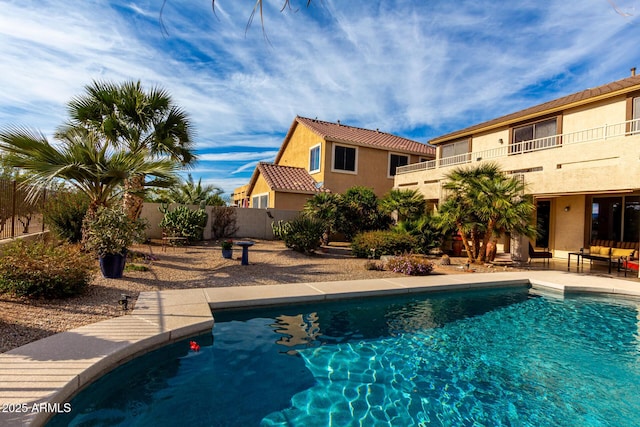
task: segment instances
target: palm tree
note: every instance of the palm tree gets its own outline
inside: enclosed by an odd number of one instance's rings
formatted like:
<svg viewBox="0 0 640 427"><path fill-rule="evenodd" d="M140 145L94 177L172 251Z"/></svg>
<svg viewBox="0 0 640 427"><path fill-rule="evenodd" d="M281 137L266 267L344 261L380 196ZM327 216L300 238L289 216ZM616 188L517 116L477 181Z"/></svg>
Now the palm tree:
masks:
<svg viewBox="0 0 640 427"><path fill-rule="evenodd" d="M72 127L81 126L98 135L118 149L125 149L134 154L140 154L152 162L162 159L169 159L184 166L192 165L196 159L192 146L192 131L190 121L186 113L174 104L169 94L165 90L155 87L147 91L143 90L140 82L126 82L122 84L95 81L85 87L85 94L74 98L69 102L68 107ZM146 183L145 174L136 174L125 178L124 208L132 219L138 218L141 211Z"/></svg>
<svg viewBox="0 0 640 427"><path fill-rule="evenodd" d="M341 198L339 194L324 192L316 194L306 202L303 209L303 215L317 219L323 222L325 226L325 230L322 237L323 244L327 245L329 242L330 235L336 232L336 226L341 204Z"/></svg>
<svg viewBox="0 0 640 427"><path fill-rule="evenodd" d="M164 203L177 203L187 205L224 206L227 205L220 195L223 193L223 190L213 185L207 185L203 186L201 177L196 185L191 174L188 174L187 180L183 181L178 185L172 187L166 190L161 190L157 192L157 200Z"/></svg>
<svg viewBox="0 0 640 427"><path fill-rule="evenodd" d="M80 127L68 127L56 134L57 144L51 144L42 133L25 128L16 127L0 131L0 149L9 154L6 159L8 165L30 172L25 175L24 185L29 185L30 197L35 197L40 189L48 187L58 180L63 180L89 197L90 202L88 212L93 215L100 206L107 206L121 191L123 181L139 176L149 176L153 178L145 184L156 186L168 186L173 183L176 172L176 163L166 159L151 160L141 152L131 152L124 150L115 150L109 144L105 144L96 134Z"/></svg>
<svg viewBox="0 0 640 427"><path fill-rule="evenodd" d="M399 222L407 220L416 220L422 216L426 210L426 201L422 195L416 190L407 190L391 189L380 201L380 206L382 211L390 215L395 211L397 216L396 222Z"/></svg>
<svg viewBox="0 0 640 427"><path fill-rule="evenodd" d="M470 262L484 262L487 254L487 244L497 235L514 232L528 236L534 236L536 232L532 225L532 217L534 206L530 198L524 195L525 186L519 179L506 176L497 165L489 163L473 168L458 168L446 175L448 181L443 187L451 193L440 207L438 216L440 225L445 229L456 231L460 234ZM471 246L467 240L471 239Z"/></svg>

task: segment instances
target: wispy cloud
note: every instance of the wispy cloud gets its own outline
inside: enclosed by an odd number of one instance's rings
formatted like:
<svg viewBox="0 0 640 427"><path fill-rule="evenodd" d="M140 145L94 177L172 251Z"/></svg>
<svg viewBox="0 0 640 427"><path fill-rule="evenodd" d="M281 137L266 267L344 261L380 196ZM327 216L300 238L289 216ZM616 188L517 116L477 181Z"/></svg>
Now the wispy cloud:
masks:
<svg viewBox="0 0 640 427"><path fill-rule="evenodd" d="M196 145L200 151L202 176L231 192L231 185L248 180L255 162L273 157L296 114L388 131L421 141L549 99L622 78L631 66L640 66L640 52L636 49L638 28L636 15L622 17L607 0L592 0L568 3L563 0L502 2L470 0L450 2L314 0L308 9L302 0L281 14L279 1L265 2L266 42L258 21L245 33L251 2L218 1L214 17L208 1L168 0L160 24L160 2L137 0L12 0L0 2L0 127L9 124L29 125L49 134L66 119L65 103L93 80L141 80L145 86L162 85L191 116L197 131ZM634 4L628 0L615 2L620 10L631 11Z"/></svg>

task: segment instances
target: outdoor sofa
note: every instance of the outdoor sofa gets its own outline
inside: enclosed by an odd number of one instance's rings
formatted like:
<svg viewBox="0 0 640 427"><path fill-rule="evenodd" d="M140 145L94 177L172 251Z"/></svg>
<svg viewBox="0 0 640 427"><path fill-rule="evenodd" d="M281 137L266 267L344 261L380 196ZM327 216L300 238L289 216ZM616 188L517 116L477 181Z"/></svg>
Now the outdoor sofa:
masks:
<svg viewBox="0 0 640 427"><path fill-rule="evenodd" d="M620 268L628 266L628 262L638 258L638 242L624 242L598 239L591 242L591 245L588 250L581 250L581 257L584 259L589 259L591 264L594 261L608 262L609 273L611 273L613 263L616 263L619 272Z"/></svg>

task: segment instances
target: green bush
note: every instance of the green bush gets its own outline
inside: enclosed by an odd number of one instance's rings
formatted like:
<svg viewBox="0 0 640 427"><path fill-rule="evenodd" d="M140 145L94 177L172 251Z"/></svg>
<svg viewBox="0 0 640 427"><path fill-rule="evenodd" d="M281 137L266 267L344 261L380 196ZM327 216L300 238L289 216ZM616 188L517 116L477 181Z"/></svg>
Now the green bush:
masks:
<svg viewBox="0 0 640 427"><path fill-rule="evenodd" d="M360 258L378 258L383 255L395 255L407 252L411 252L417 243L414 237L406 233L402 233L391 231L369 231L357 235L353 238L351 246L353 254Z"/></svg>
<svg viewBox="0 0 640 427"><path fill-rule="evenodd" d="M73 244L82 241L82 224L90 202L89 198L83 193L75 191L63 190L59 190L49 197L45 204L43 213L45 222L53 233L62 240L66 240Z"/></svg>
<svg viewBox="0 0 640 427"><path fill-rule="evenodd" d="M173 211L165 210L163 219L159 225L169 235L173 237L186 237L189 242L193 241L202 240L203 236L203 231L207 222L207 215L204 209L191 210L189 207L183 205L176 207Z"/></svg>
<svg viewBox="0 0 640 427"><path fill-rule="evenodd" d="M316 219L304 216L300 216L288 222L282 228L282 238L286 246L296 251L304 253L311 253L320 246L323 233L325 229L324 222Z"/></svg>
<svg viewBox="0 0 640 427"><path fill-rule="evenodd" d="M405 232L413 236L416 240L416 246L413 252L427 254L432 249L441 247L444 239L444 234L437 226L435 216L428 214L426 214L415 220L409 220L401 221L391 230L398 232Z"/></svg>
<svg viewBox="0 0 640 427"><path fill-rule="evenodd" d="M421 256L411 255L403 255L394 257L386 263L386 269L399 273L402 273L408 275L428 275L433 269L433 264Z"/></svg>
<svg viewBox="0 0 640 427"><path fill-rule="evenodd" d="M91 280L95 267L95 260L88 254L81 251L78 245L47 243L42 241L28 242L20 240L3 246L0 255L0 291L18 296L53 298L66 297L78 294L84 290Z"/></svg>
<svg viewBox="0 0 640 427"><path fill-rule="evenodd" d="M135 242L141 242L145 240L145 229L147 225L146 220L141 219L131 220L120 206L115 207L103 207L99 208L95 215L86 217L84 222L85 234L83 242L87 250L95 252L100 257L107 255L121 254L125 254L128 248Z"/></svg>

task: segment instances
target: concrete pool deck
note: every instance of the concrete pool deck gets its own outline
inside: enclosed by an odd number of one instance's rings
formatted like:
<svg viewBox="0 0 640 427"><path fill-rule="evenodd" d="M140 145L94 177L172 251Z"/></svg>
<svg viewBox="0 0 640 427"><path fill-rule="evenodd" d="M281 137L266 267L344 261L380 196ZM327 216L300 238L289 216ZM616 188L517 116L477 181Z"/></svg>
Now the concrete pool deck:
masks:
<svg viewBox="0 0 640 427"><path fill-rule="evenodd" d="M348 281L324 282L161 291L140 293L133 312L127 315L88 325L55 335L0 354L0 426L42 426L54 413L74 409L64 405L81 389L110 370L139 355L172 342L211 330L214 322L212 312L219 309L324 301L371 296L460 290L519 285L530 285L534 288L561 293L593 293L640 297L640 283L611 278L556 271L523 271L519 272L477 273Z"/></svg>

